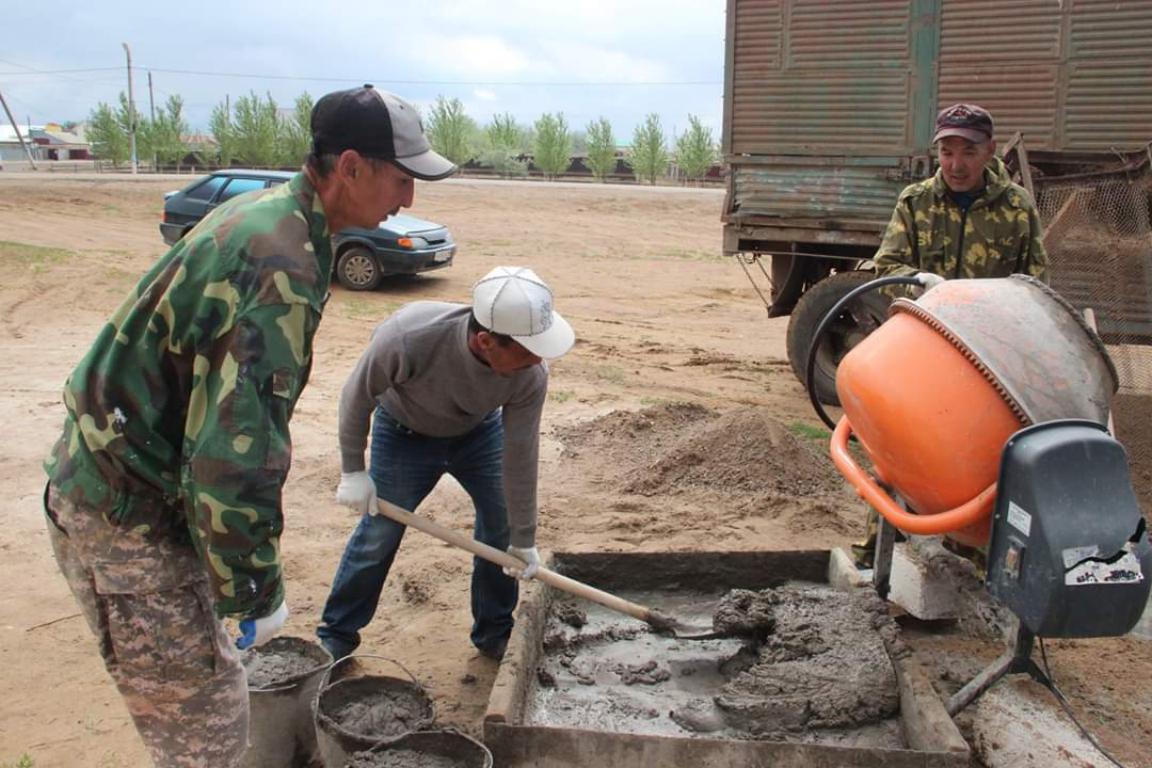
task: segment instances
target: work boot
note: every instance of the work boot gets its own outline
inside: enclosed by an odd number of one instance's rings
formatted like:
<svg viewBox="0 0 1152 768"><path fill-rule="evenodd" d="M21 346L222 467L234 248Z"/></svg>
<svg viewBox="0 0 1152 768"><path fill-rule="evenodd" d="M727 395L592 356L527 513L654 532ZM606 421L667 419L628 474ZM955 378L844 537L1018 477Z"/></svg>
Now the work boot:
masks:
<svg viewBox="0 0 1152 768"><path fill-rule="evenodd" d="M356 650L357 646L344 643L333 637L320 638L322 646L332 655L333 661L337 661L352 654Z"/></svg>
<svg viewBox="0 0 1152 768"><path fill-rule="evenodd" d="M477 648L481 655L499 662L502 661L506 651L508 640L507 638L502 638L491 644Z"/></svg>

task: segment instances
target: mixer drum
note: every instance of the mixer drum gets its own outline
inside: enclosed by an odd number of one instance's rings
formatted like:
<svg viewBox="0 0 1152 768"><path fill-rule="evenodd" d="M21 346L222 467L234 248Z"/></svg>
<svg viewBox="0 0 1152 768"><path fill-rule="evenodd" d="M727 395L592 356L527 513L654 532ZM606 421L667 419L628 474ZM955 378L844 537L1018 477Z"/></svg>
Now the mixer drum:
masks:
<svg viewBox="0 0 1152 768"><path fill-rule="evenodd" d="M1111 397L1119 386L1116 371L1099 338L1073 307L1041 282L1016 274L1010 278L948 281L928 291L919 300L897 299L890 309L891 318L844 357L837 370L837 391L845 413L833 439L833 458L838 468L872 505L899 529L915 534L943 534L974 547L986 545L1001 453L1008 438L1023 426L1059 419L1078 418L1106 424ZM854 432L869 455L881 487L855 464L847 447L848 435ZM909 508L906 512L886 490L899 494Z"/></svg>

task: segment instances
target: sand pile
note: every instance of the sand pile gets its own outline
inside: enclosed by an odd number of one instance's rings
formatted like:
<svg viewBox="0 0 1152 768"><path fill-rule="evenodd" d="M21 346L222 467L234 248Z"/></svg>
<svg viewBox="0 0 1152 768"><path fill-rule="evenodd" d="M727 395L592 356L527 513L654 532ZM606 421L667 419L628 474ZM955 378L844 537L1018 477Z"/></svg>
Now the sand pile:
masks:
<svg viewBox="0 0 1152 768"><path fill-rule="evenodd" d="M742 408L722 414L692 403L668 403L636 412L616 411L577 426L556 430L570 458L593 454L615 470L618 488L627 494L652 495L708 490L737 494L774 494L798 497L824 496L842 493L843 485L821 443L797 435L760 408Z"/></svg>

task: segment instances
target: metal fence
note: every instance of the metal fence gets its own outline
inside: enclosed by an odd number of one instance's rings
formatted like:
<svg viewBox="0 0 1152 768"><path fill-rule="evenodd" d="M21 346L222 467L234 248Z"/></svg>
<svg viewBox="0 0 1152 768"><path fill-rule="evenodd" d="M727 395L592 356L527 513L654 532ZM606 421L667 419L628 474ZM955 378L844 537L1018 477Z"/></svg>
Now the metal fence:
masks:
<svg viewBox="0 0 1152 768"><path fill-rule="evenodd" d="M1082 309L1091 308L1120 377L1120 390L1113 409L1117 435L1128 448L1136 490L1146 511L1152 511L1152 157L1146 155L1111 171L1082 173L1046 180L1042 177L1033 180L1037 205L1045 226L1052 287Z"/></svg>

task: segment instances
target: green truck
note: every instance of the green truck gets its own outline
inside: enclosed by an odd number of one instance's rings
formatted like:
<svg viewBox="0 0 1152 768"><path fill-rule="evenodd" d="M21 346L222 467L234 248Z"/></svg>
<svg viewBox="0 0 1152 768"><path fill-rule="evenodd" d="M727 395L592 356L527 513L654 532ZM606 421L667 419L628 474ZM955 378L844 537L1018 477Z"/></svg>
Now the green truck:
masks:
<svg viewBox="0 0 1152 768"><path fill-rule="evenodd" d="M1149 143L1152 129L1152 1L1133 0L728 0L722 149L727 167L723 248L743 266L773 316L790 315L787 354L800 378L816 324L841 296L870 277L869 265L902 187L935 171L931 139L938 109L960 101L980 103L994 114L1000 150L1022 184L1032 189L1047 227L1053 286L1080 306L1093 306L1113 340L1151 336L1149 241ZM816 389L824 401L835 402L832 379L838 359L886 317L885 301L878 297L858 301L834 321L817 354ZM1101 272L1101 253L1115 261Z"/></svg>

